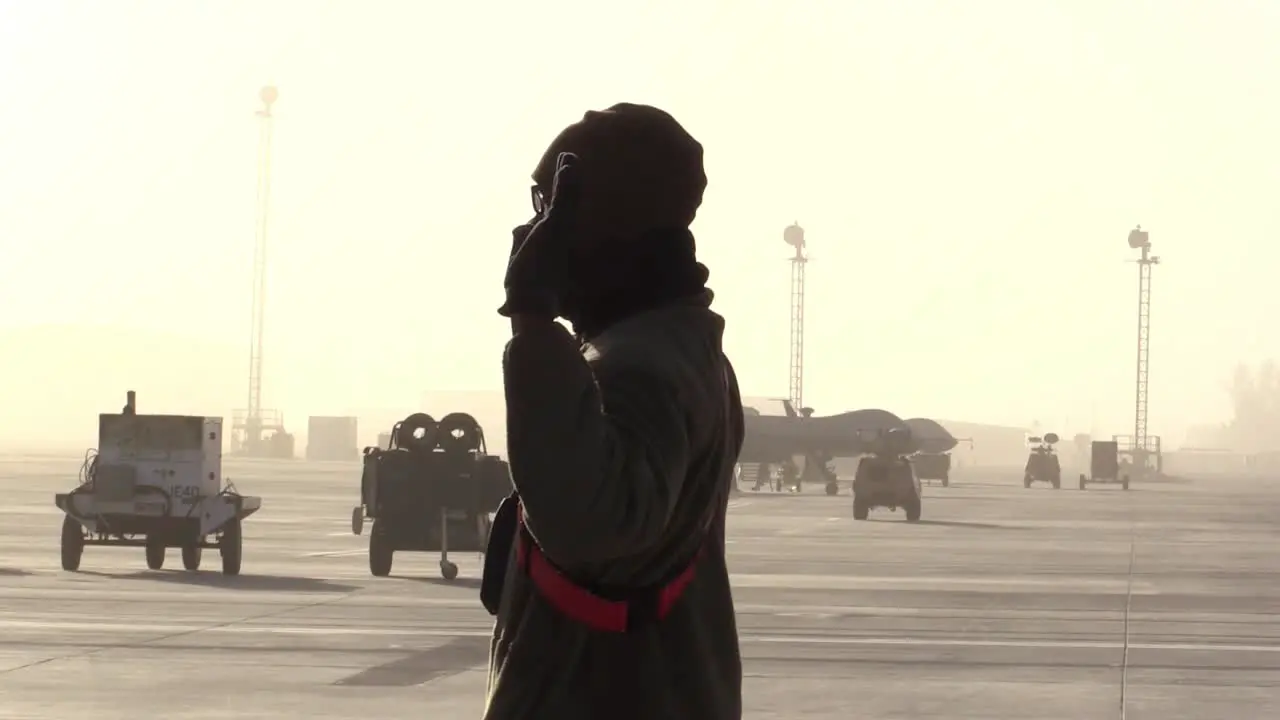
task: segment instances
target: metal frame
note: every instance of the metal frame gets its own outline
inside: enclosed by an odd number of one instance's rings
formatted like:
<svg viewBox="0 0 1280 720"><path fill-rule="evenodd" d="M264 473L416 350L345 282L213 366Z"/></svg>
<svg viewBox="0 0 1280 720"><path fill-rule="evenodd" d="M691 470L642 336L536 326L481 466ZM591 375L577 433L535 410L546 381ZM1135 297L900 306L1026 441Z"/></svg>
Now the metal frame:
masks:
<svg viewBox="0 0 1280 720"><path fill-rule="evenodd" d="M1140 258L1136 261L1138 266L1138 291L1134 426L1132 445L1133 466L1135 474L1141 477L1148 469L1147 456L1150 450L1148 443L1148 421L1151 291L1153 267L1160 263L1160 258L1151 254L1151 244L1148 233L1139 226L1129 233L1129 246L1140 251Z"/></svg>
<svg viewBox="0 0 1280 720"><path fill-rule="evenodd" d="M260 89L261 108L256 114L260 121L256 200L255 244L254 248L247 409L233 413L233 431L239 433L234 450L240 454L257 457L275 457L284 453L284 448L266 445L263 438L264 432L285 433L282 417L278 411L264 411L262 405L263 367L268 238L271 177L271 153L273 134L273 121L272 106L278 98L278 90L271 85ZM292 456L292 445L287 450Z"/></svg>
<svg viewBox="0 0 1280 720"><path fill-rule="evenodd" d="M790 299L790 355L789 378L789 398L794 408L801 412L804 407L803 398L804 342L805 272L808 259L805 252L805 240L804 231L797 223L790 226L784 230L784 241L795 248L795 253L790 260L791 268Z"/></svg>

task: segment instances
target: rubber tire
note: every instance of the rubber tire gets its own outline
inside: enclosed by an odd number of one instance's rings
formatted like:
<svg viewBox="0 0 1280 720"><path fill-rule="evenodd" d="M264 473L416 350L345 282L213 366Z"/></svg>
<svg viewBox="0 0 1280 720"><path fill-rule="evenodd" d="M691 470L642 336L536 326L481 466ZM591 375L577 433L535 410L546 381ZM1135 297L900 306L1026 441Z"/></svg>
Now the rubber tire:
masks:
<svg viewBox="0 0 1280 720"><path fill-rule="evenodd" d="M1024 488L1030 489L1032 483L1032 479L1030 475L1024 475Z"/></svg>
<svg viewBox="0 0 1280 720"><path fill-rule="evenodd" d="M1052 485L1053 489L1057 490L1060 489L1061 484L1059 479L1056 479L1052 481Z"/></svg>
<svg viewBox="0 0 1280 720"><path fill-rule="evenodd" d="M165 563L167 551L167 547L163 544L155 543L148 537L146 541L145 554L147 567L152 570L159 570L163 569Z"/></svg>
<svg viewBox="0 0 1280 720"><path fill-rule="evenodd" d="M834 496L838 495L839 489L838 483L834 482L828 482L825 486L825 491L828 496Z"/></svg>
<svg viewBox="0 0 1280 720"><path fill-rule="evenodd" d="M219 546L223 574L227 576L238 576L241 572L242 566L243 544L242 526L239 518L233 518L227 524L223 526Z"/></svg>
<svg viewBox="0 0 1280 720"><path fill-rule="evenodd" d="M903 504L904 511L907 522L917 522L921 519L922 501L920 497L913 498L907 498Z"/></svg>
<svg viewBox="0 0 1280 720"><path fill-rule="evenodd" d="M856 495L855 495L853 503L853 516L855 520L867 520L869 516L869 507L865 504L859 502Z"/></svg>
<svg viewBox="0 0 1280 720"><path fill-rule="evenodd" d="M352 531L354 535L358 536L362 533L364 517L364 506L357 506L353 508L352 515Z"/></svg>
<svg viewBox="0 0 1280 720"><path fill-rule="evenodd" d="M1122 478L1122 490L1127 491L1129 490L1129 478L1127 475Z"/></svg>
<svg viewBox="0 0 1280 720"><path fill-rule="evenodd" d="M62 526L60 547L61 553L61 565L63 570L73 572L79 570L85 546L85 538L83 526L70 516L64 516L64 521Z"/></svg>
<svg viewBox="0 0 1280 720"><path fill-rule="evenodd" d="M945 477L941 478L941 484L943 488L949 487L949 477Z"/></svg>
<svg viewBox="0 0 1280 720"><path fill-rule="evenodd" d="M388 577L392 569L394 557L394 550L387 544L385 535L379 527L380 521L375 519L370 536L368 555L370 573L376 577Z"/></svg>
<svg viewBox="0 0 1280 720"><path fill-rule="evenodd" d="M441 561L440 565L441 575L444 580L448 581L452 581L457 578L459 569L457 565L451 562L445 561Z"/></svg>
<svg viewBox="0 0 1280 720"><path fill-rule="evenodd" d="M182 561L184 569L191 571L198 571L201 565L203 548L199 546L189 546L181 548Z"/></svg>
<svg viewBox="0 0 1280 720"><path fill-rule="evenodd" d="M1079 487L1078 485L1079 490L1085 490L1087 481L1086 480L1086 476L1082 474L1079 477Z"/></svg>

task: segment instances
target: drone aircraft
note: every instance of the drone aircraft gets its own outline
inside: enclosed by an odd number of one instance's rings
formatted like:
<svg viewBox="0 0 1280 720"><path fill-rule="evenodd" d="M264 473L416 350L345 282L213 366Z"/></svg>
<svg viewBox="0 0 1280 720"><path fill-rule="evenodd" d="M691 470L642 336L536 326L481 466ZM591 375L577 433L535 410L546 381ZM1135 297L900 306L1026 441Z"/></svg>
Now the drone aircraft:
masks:
<svg viewBox="0 0 1280 720"><path fill-rule="evenodd" d="M934 455L948 453L956 447L960 441L935 420L924 418L912 418L904 421L910 432L915 453Z"/></svg>
<svg viewBox="0 0 1280 720"><path fill-rule="evenodd" d="M893 413L877 409L865 409L828 416L813 417L811 409L805 408L798 413L789 401L783 401L786 416L763 416L756 411L748 410L745 419L745 436L739 463L782 463L798 456L836 458L853 458L869 452L875 436L887 430L906 427L905 423Z"/></svg>
<svg viewBox="0 0 1280 720"><path fill-rule="evenodd" d="M811 408L803 408L798 412L789 401L783 400L785 416L762 415L754 409L746 409L744 442L739 463L781 463L798 456L836 458L854 458L873 452L883 434L891 430L907 430L911 439L912 453L943 454L955 448L960 442L937 422L926 418L902 419L890 412L879 409L864 409L827 416L813 416Z"/></svg>

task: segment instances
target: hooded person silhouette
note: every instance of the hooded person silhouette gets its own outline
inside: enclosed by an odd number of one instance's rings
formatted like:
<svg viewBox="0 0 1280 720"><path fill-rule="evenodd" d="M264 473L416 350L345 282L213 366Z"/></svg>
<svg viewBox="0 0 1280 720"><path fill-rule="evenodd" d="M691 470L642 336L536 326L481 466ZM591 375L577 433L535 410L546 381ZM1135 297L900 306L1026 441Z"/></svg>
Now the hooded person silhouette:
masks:
<svg viewBox="0 0 1280 720"><path fill-rule="evenodd" d="M559 720L738 720L741 716L741 662L724 545L725 510L743 434L742 408L736 380L722 349L723 319L710 309L712 294L690 230L706 185L701 146L668 114L650 106L622 104L589 113L554 139L533 172L534 220L516 230L504 284L508 298L499 313L512 318L513 332L502 359L507 407L507 448L516 492L500 508L491 536L481 600L496 617L485 720L552 718ZM572 321L576 337L554 321L557 316Z"/></svg>

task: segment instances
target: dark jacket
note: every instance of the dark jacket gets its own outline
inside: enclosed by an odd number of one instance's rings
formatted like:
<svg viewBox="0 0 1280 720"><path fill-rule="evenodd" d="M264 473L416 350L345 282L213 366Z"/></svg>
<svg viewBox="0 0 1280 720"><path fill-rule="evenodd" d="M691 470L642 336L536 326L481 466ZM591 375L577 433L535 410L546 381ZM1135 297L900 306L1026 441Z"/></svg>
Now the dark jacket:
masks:
<svg viewBox="0 0 1280 720"><path fill-rule="evenodd" d="M648 587L674 575L707 542L694 579L670 614L656 623L626 634L591 631L549 606L510 556L492 644L485 720L734 720L741 718L741 665L734 608L724 553L725 511L743 431L741 399L721 344L724 322L702 297L624 319L581 348L561 325L543 325L515 336L507 346L504 358L509 461L530 531L549 560L577 582L594 588ZM713 516L709 539L702 529L708 512Z"/></svg>

